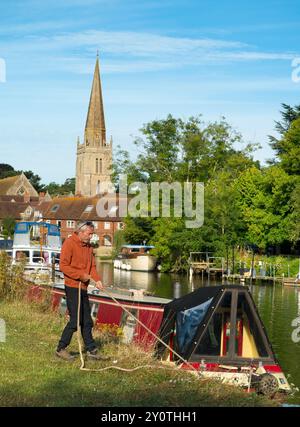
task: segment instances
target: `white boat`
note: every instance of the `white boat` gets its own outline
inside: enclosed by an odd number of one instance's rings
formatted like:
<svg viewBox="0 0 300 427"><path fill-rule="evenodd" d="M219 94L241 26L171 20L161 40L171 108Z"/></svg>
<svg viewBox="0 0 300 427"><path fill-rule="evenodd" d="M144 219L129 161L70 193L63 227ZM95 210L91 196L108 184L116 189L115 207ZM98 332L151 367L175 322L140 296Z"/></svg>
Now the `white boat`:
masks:
<svg viewBox="0 0 300 427"><path fill-rule="evenodd" d="M114 261L114 268L130 271L130 270L139 271L153 271L156 267L157 261L157 257L150 254L150 250L154 248L154 246L148 245L123 245L120 252L118 256Z"/></svg>
<svg viewBox="0 0 300 427"><path fill-rule="evenodd" d="M15 227L13 243L12 249L6 251L12 258L12 263L16 264L22 260L26 260L25 267L25 272L27 275L33 273L44 273L50 276L53 272L57 275L59 275L59 264L61 249L61 238L59 228L57 225L45 223L46 222L34 222L24 221L16 223Z"/></svg>

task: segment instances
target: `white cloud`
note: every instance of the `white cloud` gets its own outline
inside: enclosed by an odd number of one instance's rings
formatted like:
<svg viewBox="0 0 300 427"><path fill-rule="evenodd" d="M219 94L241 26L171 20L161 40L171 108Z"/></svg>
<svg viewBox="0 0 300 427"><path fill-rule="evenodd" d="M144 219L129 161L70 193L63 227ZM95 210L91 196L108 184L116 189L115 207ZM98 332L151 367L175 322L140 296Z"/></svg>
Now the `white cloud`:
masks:
<svg viewBox="0 0 300 427"><path fill-rule="evenodd" d="M118 72L122 73L152 71L182 67L187 65L194 66L205 63L218 63L242 61L277 61L290 60L298 55L294 52L268 52L256 51L247 44L235 41L207 38L191 38L163 36L149 33L90 30L75 33L68 32L46 36L28 35L22 39L0 43L0 52L17 58L25 55L32 65L36 63L48 69L63 70L76 73L91 73L92 69L91 56L95 57L96 51L99 50L101 55L106 56L102 72L107 73L113 73Z"/></svg>

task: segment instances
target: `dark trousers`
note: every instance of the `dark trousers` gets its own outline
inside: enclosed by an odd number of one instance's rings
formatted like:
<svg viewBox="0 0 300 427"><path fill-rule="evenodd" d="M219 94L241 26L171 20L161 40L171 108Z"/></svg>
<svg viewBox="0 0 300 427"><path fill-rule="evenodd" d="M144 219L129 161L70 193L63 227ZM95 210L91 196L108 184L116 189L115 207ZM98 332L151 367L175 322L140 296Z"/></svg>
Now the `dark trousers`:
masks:
<svg viewBox="0 0 300 427"><path fill-rule="evenodd" d="M70 319L68 323L63 331L61 338L58 344L57 351L66 348L70 344L73 334L77 329L78 300L78 289L66 286L65 285L66 301ZM91 315L90 310L90 306L87 291L81 290L80 318L81 332L85 346L87 351L90 351L96 348L95 342L92 336L93 321Z"/></svg>

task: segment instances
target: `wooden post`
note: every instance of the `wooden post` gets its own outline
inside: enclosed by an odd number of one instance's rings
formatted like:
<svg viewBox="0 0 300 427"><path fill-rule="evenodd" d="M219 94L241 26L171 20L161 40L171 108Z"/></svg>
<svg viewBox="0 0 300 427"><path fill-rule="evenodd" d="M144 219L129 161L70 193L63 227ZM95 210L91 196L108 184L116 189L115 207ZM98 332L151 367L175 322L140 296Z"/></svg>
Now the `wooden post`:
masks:
<svg viewBox="0 0 300 427"><path fill-rule="evenodd" d="M234 246L233 244L232 251L232 267L233 269L232 274L234 275L235 262L234 257Z"/></svg>
<svg viewBox="0 0 300 427"><path fill-rule="evenodd" d="M251 271L250 284L252 285L253 278L254 262L254 249L252 252L252 258L251 267Z"/></svg>

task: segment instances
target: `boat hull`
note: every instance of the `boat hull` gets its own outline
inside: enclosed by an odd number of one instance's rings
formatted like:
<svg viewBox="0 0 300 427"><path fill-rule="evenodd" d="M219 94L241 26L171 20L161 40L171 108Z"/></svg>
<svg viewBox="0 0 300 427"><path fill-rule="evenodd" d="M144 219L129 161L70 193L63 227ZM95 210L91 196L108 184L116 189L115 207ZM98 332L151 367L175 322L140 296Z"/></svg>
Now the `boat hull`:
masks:
<svg viewBox="0 0 300 427"><path fill-rule="evenodd" d="M152 271L155 269L157 262L157 258L151 255L141 255L134 258L125 258L114 260L114 268L118 268L124 270L144 271L145 272Z"/></svg>

